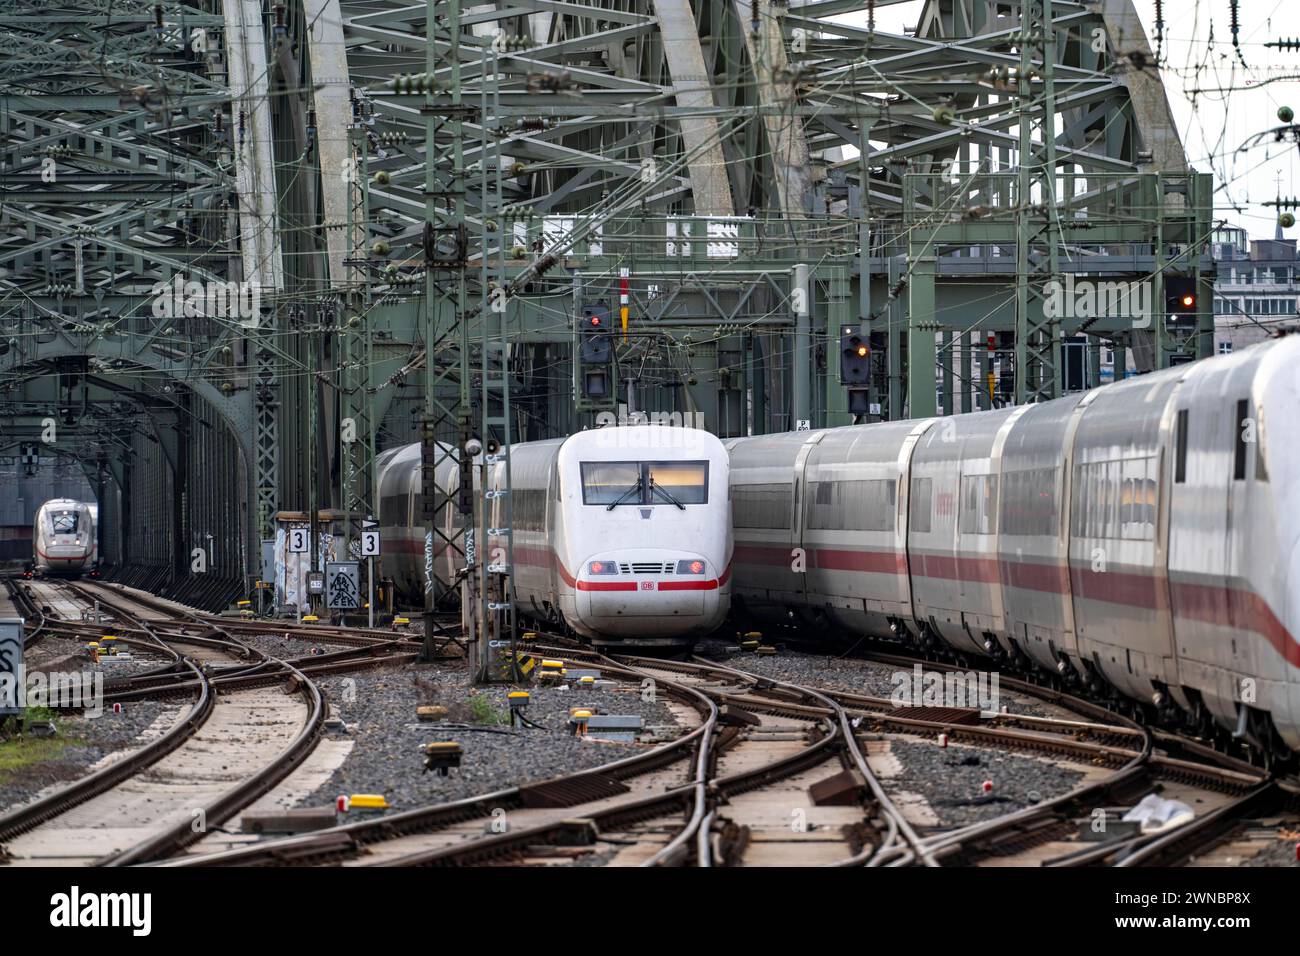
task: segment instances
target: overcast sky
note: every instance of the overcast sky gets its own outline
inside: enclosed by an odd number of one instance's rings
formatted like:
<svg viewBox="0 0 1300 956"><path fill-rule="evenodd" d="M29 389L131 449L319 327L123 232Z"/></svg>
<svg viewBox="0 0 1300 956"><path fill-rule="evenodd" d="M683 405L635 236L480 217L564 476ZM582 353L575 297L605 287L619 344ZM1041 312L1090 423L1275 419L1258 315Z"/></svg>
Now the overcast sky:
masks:
<svg viewBox="0 0 1300 956"><path fill-rule="evenodd" d="M1246 140L1280 125L1276 110L1285 104L1300 114L1300 53L1268 48L1266 41L1300 37L1300 3L1292 0L1241 0L1239 41L1244 67L1234 51L1229 23L1229 0L1164 0L1165 31L1162 75L1188 159L1197 170L1215 173L1216 217L1245 228L1253 238L1270 238L1275 233L1276 211L1260 204L1274 199L1280 189L1283 197L1300 197L1300 147L1291 142L1275 143L1269 139L1241 151ZM921 3L910 2L878 9L877 27L893 33L914 25ZM1134 0L1154 51L1155 45L1155 0ZM1290 239L1300 236L1300 226L1285 232Z"/></svg>

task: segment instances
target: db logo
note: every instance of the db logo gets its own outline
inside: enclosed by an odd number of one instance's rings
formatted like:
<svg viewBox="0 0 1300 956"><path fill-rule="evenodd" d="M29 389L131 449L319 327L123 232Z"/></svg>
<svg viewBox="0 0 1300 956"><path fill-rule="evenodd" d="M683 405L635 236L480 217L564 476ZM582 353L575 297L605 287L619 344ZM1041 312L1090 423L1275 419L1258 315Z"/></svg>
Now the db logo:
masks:
<svg viewBox="0 0 1300 956"><path fill-rule="evenodd" d="M640 589L647 591L653 591L655 588L655 582L651 581L644 581L640 583Z"/></svg>

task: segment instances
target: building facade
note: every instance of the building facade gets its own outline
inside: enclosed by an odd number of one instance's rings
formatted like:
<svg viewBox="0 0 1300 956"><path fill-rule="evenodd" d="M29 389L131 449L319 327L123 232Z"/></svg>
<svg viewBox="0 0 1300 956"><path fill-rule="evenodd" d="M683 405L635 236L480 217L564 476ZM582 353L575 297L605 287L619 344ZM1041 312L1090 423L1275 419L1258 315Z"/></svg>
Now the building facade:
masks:
<svg viewBox="0 0 1300 956"><path fill-rule="evenodd" d="M1270 240L1250 240L1242 228L1224 227L1216 230L1213 241L1213 253L1217 266L1214 307L1215 317L1215 354L1226 354L1268 338L1280 328L1300 326L1298 299L1300 295L1300 264L1294 239L1275 238Z"/></svg>

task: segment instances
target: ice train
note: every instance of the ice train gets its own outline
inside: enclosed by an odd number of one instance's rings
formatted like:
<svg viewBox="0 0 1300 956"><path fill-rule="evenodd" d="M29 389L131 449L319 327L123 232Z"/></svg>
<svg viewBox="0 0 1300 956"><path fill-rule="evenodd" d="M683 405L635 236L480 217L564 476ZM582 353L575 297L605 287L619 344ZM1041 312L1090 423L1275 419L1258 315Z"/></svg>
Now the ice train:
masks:
<svg viewBox="0 0 1300 956"><path fill-rule="evenodd" d="M33 568L38 573L47 575L76 576L92 572L96 567L98 556L96 521L98 508L96 504L61 498L48 500L37 510L33 525Z"/></svg>
<svg viewBox="0 0 1300 956"><path fill-rule="evenodd" d="M1300 750L1300 334L1222 356L1149 374L1053 401L978 413L729 440L735 540L734 600L760 617L945 646L955 653L1037 665L1201 729L1240 739L1269 754Z"/></svg>
<svg viewBox="0 0 1300 956"><path fill-rule="evenodd" d="M687 646L719 625L729 611L731 546L728 459L720 441L707 431L650 424L593 429L561 439L515 444L510 450L511 480L510 504L516 595L522 615L554 625L565 625L597 644L668 648ZM429 577L452 583L464 561L458 551L426 536L422 523L421 449L418 443L384 452L378 462L381 531L384 543L383 570L407 603L421 605ZM452 500L436 518L439 529L451 540L460 540L464 522ZM458 487L457 457L450 454L439 464L438 484L447 490ZM488 528L507 528L505 497L492 497ZM504 487L504 462L489 465L488 492ZM488 545L504 554L505 538L497 535Z"/></svg>

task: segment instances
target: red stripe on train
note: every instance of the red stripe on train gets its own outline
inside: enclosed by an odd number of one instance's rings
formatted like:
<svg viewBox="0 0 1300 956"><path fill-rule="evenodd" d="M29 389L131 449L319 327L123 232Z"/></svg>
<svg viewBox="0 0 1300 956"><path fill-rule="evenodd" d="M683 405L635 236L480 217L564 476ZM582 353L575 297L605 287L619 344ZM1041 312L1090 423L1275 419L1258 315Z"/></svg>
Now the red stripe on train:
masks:
<svg viewBox="0 0 1300 956"><path fill-rule="evenodd" d="M1173 580L1169 581L1167 600L1164 579L1154 575L1119 571L1093 572L1090 567L929 554L912 554L912 576L990 585L1000 581L1004 586L1060 595L1072 593L1075 597L1160 612L1171 611L1176 618L1227 627L1238 627L1260 634L1291 664L1300 668L1300 645L1262 597L1251 590ZM849 552L842 549L810 549L810 564L820 569L906 574L907 564L901 553L893 550ZM771 566L789 561L789 548L766 546L736 546L737 560L744 564ZM829 562L821 557L823 552L833 555ZM863 555L861 560L845 556L855 553Z"/></svg>

